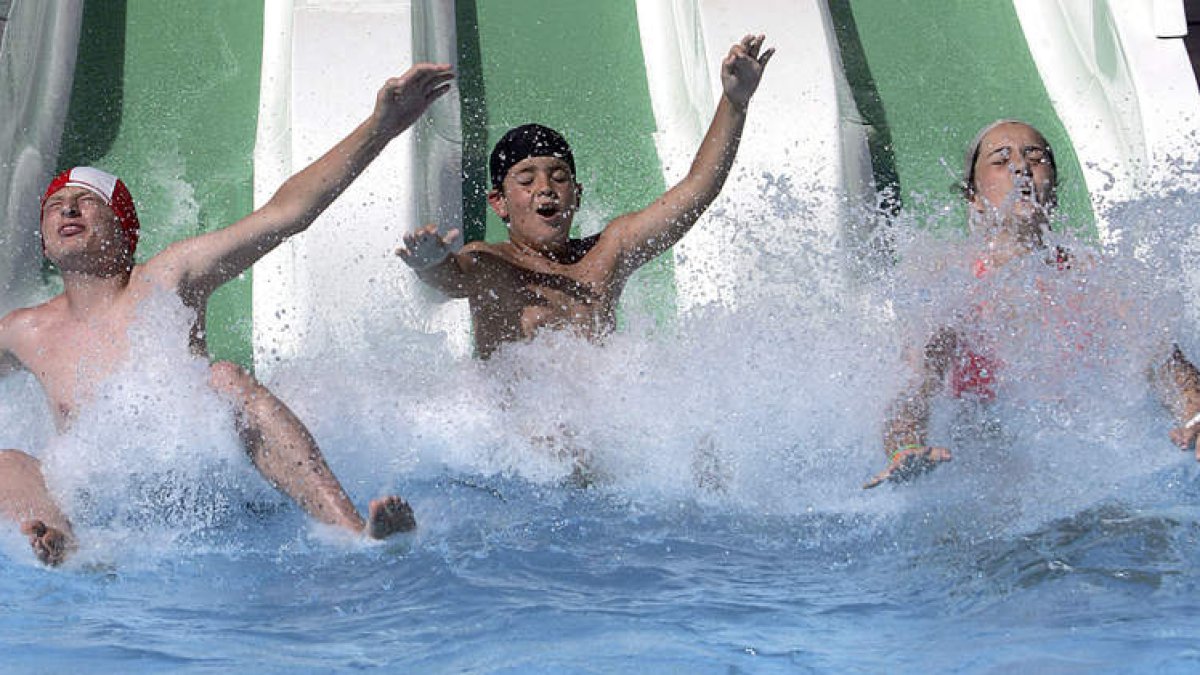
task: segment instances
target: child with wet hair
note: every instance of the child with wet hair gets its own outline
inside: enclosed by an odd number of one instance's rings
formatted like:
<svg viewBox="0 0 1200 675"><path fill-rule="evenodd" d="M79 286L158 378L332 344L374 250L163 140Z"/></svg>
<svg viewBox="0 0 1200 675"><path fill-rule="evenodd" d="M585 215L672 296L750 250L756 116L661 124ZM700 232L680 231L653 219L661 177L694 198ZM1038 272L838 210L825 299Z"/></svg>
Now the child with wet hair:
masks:
<svg viewBox="0 0 1200 675"><path fill-rule="evenodd" d="M971 274L982 283L1007 266L1039 255L1049 272L1068 274L1079 264L1065 248L1047 244L1047 236L1057 205L1058 174L1053 151L1043 135L1033 127L1017 120L1003 119L983 127L967 148L961 191L968 204L970 229L983 242L978 253L971 262ZM995 332L981 329L981 325L997 319L985 300L974 303L959 324L937 328L921 349L908 350L914 377L892 402L883 428L883 447L889 464L863 486L870 489L886 482L906 481L952 459L949 448L927 444L928 429L933 401L940 393L988 404L997 397L999 384L1008 366L998 356ZM1200 374L1178 347L1173 345L1154 371L1165 398L1181 425L1169 434L1184 449L1194 448L1200 432Z"/></svg>
<svg viewBox="0 0 1200 675"><path fill-rule="evenodd" d="M477 355L488 358L502 345L528 339L542 330L569 330L589 339L599 339L615 330L617 305L626 282L636 270L677 243L719 194L736 156L749 104L774 49L763 50L764 36L747 36L731 47L720 68L723 93L710 126L686 177L647 208L615 218L598 235L574 240L569 234L584 191L577 179L575 159L565 139L554 130L533 123L508 131L492 151L490 166L492 188L487 197L490 208L507 224L510 240L498 243L472 242L463 247L459 228L442 235L433 224L406 235L399 255L423 281L453 298L465 298L469 301Z"/></svg>

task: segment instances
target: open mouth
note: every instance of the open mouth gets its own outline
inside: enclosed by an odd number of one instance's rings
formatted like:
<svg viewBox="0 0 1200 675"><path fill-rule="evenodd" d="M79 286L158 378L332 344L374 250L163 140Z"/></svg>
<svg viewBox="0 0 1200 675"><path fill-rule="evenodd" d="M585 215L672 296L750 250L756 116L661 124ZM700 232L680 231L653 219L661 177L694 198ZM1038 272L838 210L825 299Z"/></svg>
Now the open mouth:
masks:
<svg viewBox="0 0 1200 675"><path fill-rule="evenodd" d="M82 233L85 229L82 225L69 223L60 226L57 231L60 237L70 237Z"/></svg>
<svg viewBox="0 0 1200 675"><path fill-rule="evenodd" d="M536 206L535 210L538 215L544 218L549 218L554 216L560 211L557 205L553 203L544 203Z"/></svg>

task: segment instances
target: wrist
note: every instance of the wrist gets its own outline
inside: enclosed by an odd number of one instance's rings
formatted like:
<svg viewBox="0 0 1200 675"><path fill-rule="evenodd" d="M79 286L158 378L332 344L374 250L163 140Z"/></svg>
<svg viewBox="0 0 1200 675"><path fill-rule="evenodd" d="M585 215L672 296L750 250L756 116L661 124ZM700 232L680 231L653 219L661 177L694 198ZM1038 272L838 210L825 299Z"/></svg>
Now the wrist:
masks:
<svg viewBox="0 0 1200 675"><path fill-rule="evenodd" d="M887 454L889 462L894 462L898 456L910 450L925 448L924 445L917 443L910 443L908 444L900 445L890 450Z"/></svg>
<svg viewBox="0 0 1200 675"><path fill-rule="evenodd" d="M441 256L416 258L410 257L404 259L405 261L414 272L421 273L429 270L443 263L450 255L446 250Z"/></svg>
<svg viewBox="0 0 1200 675"><path fill-rule="evenodd" d="M748 98L742 101L740 101L731 96L728 92L723 93L723 98L728 104L732 111L738 114L744 115L747 113L749 102Z"/></svg>

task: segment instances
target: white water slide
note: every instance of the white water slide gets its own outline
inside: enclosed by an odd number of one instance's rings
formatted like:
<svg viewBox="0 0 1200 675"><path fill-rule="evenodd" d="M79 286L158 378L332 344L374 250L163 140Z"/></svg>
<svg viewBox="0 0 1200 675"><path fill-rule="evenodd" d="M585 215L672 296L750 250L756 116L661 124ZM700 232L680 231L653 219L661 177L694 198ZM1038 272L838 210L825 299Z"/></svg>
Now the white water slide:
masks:
<svg viewBox="0 0 1200 675"><path fill-rule="evenodd" d="M32 302L41 262L38 240L38 200L54 169L71 91L82 13L83 0L63 0L56 2L32 2L20 0L0 0L0 19L4 27L0 44L0 290L0 313Z"/></svg>
<svg viewBox="0 0 1200 675"><path fill-rule="evenodd" d="M721 90L715 66L748 26L766 26L783 57L776 59L758 95L740 155L740 170L724 191L728 199L753 201L755 178L763 171L782 172L803 165L815 194L814 221L836 228L843 221L841 193L869 190L870 162L864 134L845 83L825 3L816 0L788 3L704 0L646 0L637 3L662 165L671 168L667 183L677 182L702 138ZM276 359L318 353L347 341L373 341L373 326L400 323L418 330L444 330L461 353L469 353L469 325L464 302L439 303L418 286L412 274L391 254L404 231L429 221L447 228L459 224L461 141L457 99L436 103L427 123L397 141L323 217L323 222L267 258L254 270L255 350L261 369ZM284 178L333 144L369 111L370 93L400 65L416 60L454 61L456 43L453 4L431 0L368 3L328 0L269 3L264 51L263 92L256 166L256 202L265 201ZM732 303L746 299L735 272L740 266L725 247L728 235L701 222L680 247L689 263L676 265L676 283L682 309L715 300Z"/></svg>
<svg viewBox="0 0 1200 675"><path fill-rule="evenodd" d="M739 159L740 169L722 197L752 207L762 173L802 170L811 193L813 222L839 233L855 225L840 196L867 195L871 177L864 130L844 78L828 8L823 0L636 0L657 133L656 139L668 185L678 179L703 134L720 89L715 65L729 45L750 29L764 30L780 51L758 95ZM380 340L373 327L400 323L424 331L444 331L461 353L470 350L464 302L436 303L391 254L404 231L426 222L455 226L460 218L460 133L457 101L452 96L438 104L415 134L402 137L311 230L270 256L255 270L255 339L260 368L279 358L319 353L342 342ZM1186 31L1181 0L1013 0L1029 45L1052 101L1075 146L1095 206L1129 198L1162 179L1172 160L1196 161L1198 95L1181 38ZM404 64L423 59L455 61L453 3L428 0L385 2L297 0L268 2L259 144L256 156L256 198L260 203L291 173L333 144L369 111L370 91ZM733 304L750 300L752 289L739 278L740 264L720 223L701 222L680 245L676 277L681 312L713 300Z"/></svg>

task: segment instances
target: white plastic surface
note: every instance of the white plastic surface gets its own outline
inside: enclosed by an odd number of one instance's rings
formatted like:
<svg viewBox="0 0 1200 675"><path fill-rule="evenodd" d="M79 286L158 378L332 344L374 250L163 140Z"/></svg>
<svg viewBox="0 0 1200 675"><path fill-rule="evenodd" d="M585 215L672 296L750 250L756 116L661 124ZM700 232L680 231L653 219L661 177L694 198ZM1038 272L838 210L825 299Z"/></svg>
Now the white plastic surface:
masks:
<svg viewBox="0 0 1200 675"><path fill-rule="evenodd" d="M11 5L0 48L0 222L0 313L30 303L41 263L40 246L38 234L40 197L54 170L71 92L83 5L82 0L43 2L39 0L18 0Z"/></svg>
<svg viewBox="0 0 1200 675"><path fill-rule="evenodd" d="M393 141L383 153L308 230L280 246L254 267L254 349L257 369L266 373L278 362L301 356L314 357L356 345L385 343L404 327L425 331L445 330L458 352L469 351L466 309L461 303L433 304L408 268L394 254L403 233L428 220L455 227L461 219L459 167L461 163L456 91L451 91L415 127ZM323 154L370 114L379 87L418 60L453 61L455 40L452 4L435 0L356 2L349 0L276 0L266 3L262 89L255 163L255 203L262 206L286 179Z"/></svg>
<svg viewBox="0 0 1200 675"><path fill-rule="evenodd" d="M1170 13L1167 5L1175 3L1182 12L1181 0L1013 0L1031 52L1051 100L1075 147L1104 235L1104 207L1179 183L1181 165L1192 166L1200 159L1200 98L1182 38L1160 38L1157 22Z"/></svg>
<svg viewBox="0 0 1200 675"><path fill-rule="evenodd" d="M731 0L638 0L637 8L650 92L658 129L656 141L668 186L685 176L721 93L719 65L731 46L749 32L767 34L767 45L778 49L752 102L735 169L717 202L676 248L676 279L681 312L713 302L735 307L766 291L761 279L750 281L745 273L763 251L736 245L738 226L757 228L779 253L812 238L800 228L822 228L825 241L835 242L859 226L846 206L846 197L872 202L870 161L865 132L846 83L827 7L823 0L802 0L795 2ZM806 223L775 223L767 203L772 197L797 198L804 203ZM739 214L732 219L713 216L723 210ZM792 195L769 194L779 189L792 189Z"/></svg>

